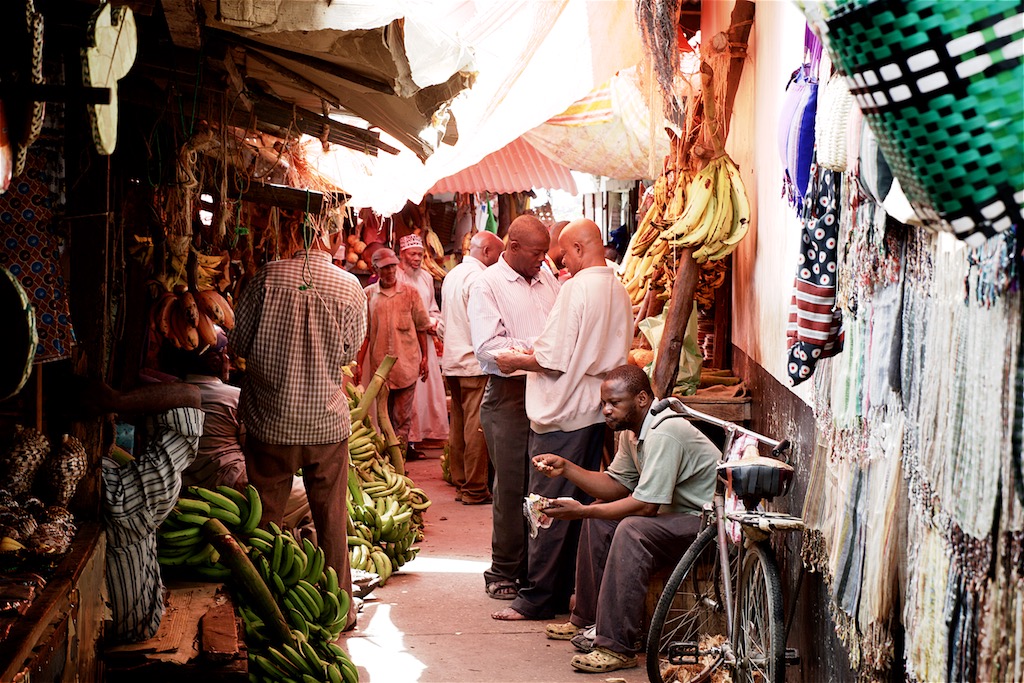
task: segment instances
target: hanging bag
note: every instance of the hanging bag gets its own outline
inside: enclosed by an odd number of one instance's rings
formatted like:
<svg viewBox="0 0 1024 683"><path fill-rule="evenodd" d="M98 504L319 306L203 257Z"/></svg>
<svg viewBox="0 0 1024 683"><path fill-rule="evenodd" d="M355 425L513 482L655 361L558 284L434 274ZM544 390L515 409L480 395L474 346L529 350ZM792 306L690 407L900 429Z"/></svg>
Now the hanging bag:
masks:
<svg viewBox="0 0 1024 683"><path fill-rule="evenodd" d="M822 51L822 43L807 26L805 30L804 63L794 71L787 85L787 90L780 115L778 137L780 156L785 171L784 180L784 194L800 214L802 208L803 198L807 190L815 142L815 126L818 92L818 73Z"/></svg>

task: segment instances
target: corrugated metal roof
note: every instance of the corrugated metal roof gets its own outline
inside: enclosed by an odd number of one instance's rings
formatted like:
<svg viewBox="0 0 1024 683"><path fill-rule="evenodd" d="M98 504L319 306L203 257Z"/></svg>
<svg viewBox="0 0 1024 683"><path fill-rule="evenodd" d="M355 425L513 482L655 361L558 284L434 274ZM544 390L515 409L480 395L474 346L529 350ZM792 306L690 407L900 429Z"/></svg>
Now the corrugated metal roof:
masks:
<svg viewBox="0 0 1024 683"><path fill-rule="evenodd" d="M490 154L474 165L440 180L430 189L429 193L463 192L467 193L488 192L503 194L529 190L533 188L558 189L577 195L576 184L568 168L546 156L522 138L518 138L510 144Z"/></svg>

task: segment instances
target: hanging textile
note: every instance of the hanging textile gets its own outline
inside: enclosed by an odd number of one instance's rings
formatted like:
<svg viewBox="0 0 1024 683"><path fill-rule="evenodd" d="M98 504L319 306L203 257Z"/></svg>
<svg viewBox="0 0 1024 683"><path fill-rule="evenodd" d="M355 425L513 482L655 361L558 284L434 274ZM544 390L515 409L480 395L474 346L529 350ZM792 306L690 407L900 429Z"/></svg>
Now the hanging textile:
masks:
<svg viewBox="0 0 1024 683"><path fill-rule="evenodd" d="M808 190L801 247L793 296L791 301L787 334L789 345L788 375L794 386L810 378L819 359L834 355L843 350L842 313L835 308L837 264L838 212L842 174L819 169L813 163L811 168L812 182Z"/></svg>
<svg viewBox="0 0 1024 683"><path fill-rule="evenodd" d="M64 359L69 356L74 339L70 316L67 290L61 266L55 212L59 201L60 157L57 150L38 144L27 151L24 173L14 177L7 192L0 196L0 228L4 236L0 248L0 264L18 278L35 310L38 341L35 357L35 363Z"/></svg>

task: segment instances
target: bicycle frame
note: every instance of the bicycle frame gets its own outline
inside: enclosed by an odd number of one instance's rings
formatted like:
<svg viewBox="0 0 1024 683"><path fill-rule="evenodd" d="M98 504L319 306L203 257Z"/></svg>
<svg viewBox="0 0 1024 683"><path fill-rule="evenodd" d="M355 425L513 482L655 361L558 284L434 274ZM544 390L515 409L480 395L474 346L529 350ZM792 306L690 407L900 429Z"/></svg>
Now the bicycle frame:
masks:
<svg viewBox="0 0 1024 683"><path fill-rule="evenodd" d="M709 513L713 513L717 530L718 552L718 561L722 574L722 580L726 613L727 642L723 644L723 659L733 665L736 664L736 653L733 646L736 641L739 617L729 556L729 540L726 528L725 502L726 496L726 481L719 475L716 490ZM674 398L660 400L652 409L652 413L656 414L667 408L687 417L712 424L723 429L725 433L725 437L722 448L723 462L730 452L737 436L742 435L752 438L759 443L771 447L773 455L778 456L790 447L789 440L776 440L733 423L693 409ZM744 543L740 543L737 552L737 568L742 572L744 557ZM748 532L744 528L744 537Z"/></svg>

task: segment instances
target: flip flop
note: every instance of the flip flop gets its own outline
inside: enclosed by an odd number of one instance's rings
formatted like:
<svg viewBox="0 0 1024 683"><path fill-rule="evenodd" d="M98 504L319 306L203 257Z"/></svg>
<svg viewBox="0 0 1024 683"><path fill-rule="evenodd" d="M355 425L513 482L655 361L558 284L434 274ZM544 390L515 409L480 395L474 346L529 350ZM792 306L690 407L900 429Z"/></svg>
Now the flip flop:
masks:
<svg viewBox="0 0 1024 683"><path fill-rule="evenodd" d="M571 661L571 666L581 671L589 673L604 673L629 668L635 668L638 664L637 657L620 654L604 648L595 648L591 653L574 656Z"/></svg>
<svg viewBox="0 0 1024 683"><path fill-rule="evenodd" d="M486 592L489 597L500 600L512 600L517 597L518 591L516 584L511 581L496 581L486 584Z"/></svg>
<svg viewBox="0 0 1024 683"><path fill-rule="evenodd" d="M531 618L524 615L518 611L510 607L491 614L492 619L504 621L518 621L531 620Z"/></svg>

